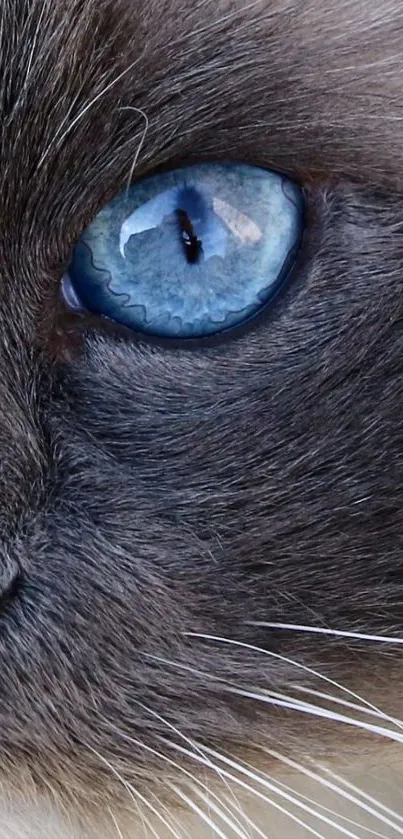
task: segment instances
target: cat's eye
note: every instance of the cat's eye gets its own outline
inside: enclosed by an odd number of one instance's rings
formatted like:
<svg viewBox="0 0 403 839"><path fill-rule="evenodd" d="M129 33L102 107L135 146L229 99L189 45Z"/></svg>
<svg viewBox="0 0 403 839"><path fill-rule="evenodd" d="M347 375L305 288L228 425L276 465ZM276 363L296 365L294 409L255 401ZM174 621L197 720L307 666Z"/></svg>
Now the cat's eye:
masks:
<svg viewBox="0 0 403 839"><path fill-rule="evenodd" d="M303 202L301 190L295 182L275 172L244 164L204 164L186 167L155 175L141 181L121 193L99 212L73 249L72 260L63 282L64 295L67 303L107 317L140 333L178 339L201 338L235 328L254 317L267 305L286 280L296 256L301 238L303 223Z"/></svg>

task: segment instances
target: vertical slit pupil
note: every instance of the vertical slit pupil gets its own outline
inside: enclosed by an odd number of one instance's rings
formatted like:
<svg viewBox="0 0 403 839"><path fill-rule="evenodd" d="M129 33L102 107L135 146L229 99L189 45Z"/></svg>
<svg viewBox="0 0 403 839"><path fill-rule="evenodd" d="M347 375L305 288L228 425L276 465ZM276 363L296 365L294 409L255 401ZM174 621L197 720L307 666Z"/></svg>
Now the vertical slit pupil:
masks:
<svg viewBox="0 0 403 839"><path fill-rule="evenodd" d="M176 215L178 220L181 239L183 246L185 255L188 263L193 264L197 263L201 257L202 249L202 244L196 234L191 220L185 210L181 209L176 210Z"/></svg>

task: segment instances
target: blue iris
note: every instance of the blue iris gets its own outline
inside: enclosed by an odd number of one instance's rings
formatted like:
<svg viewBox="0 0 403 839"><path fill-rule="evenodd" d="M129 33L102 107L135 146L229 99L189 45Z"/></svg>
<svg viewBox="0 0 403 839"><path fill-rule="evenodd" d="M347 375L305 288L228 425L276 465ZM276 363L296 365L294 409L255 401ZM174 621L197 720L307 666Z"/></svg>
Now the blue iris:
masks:
<svg viewBox="0 0 403 839"><path fill-rule="evenodd" d="M268 303L285 279L295 258L302 232L303 201L301 191L293 181L272 171L244 164L206 164L187 167L149 177L120 194L101 210L76 244L64 284L65 295L68 301L146 334L176 338L192 338L208 336L237 326L254 316Z"/></svg>

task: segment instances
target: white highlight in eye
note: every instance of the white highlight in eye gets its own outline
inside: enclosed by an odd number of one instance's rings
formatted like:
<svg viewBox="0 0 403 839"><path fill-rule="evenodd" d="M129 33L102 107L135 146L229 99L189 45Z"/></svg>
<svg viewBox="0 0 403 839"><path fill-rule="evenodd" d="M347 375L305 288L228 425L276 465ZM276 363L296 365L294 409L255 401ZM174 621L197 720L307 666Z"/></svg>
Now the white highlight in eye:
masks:
<svg viewBox="0 0 403 839"><path fill-rule="evenodd" d="M175 213L178 207L178 188L174 187L164 192L159 194L140 206L126 218L121 227L119 239L119 248L121 256L126 259L125 248L130 238L134 235L155 229L161 226L165 219L171 218L173 223L177 222ZM246 216L221 199L213 198L213 206L214 210L232 232L244 242L257 243L262 237L262 233L257 226ZM218 228L211 230L208 225L203 234L203 253L206 260L213 256L225 257L227 242L227 233L223 226L220 237Z"/></svg>
<svg viewBox="0 0 403 839"><path fill-rule="evenodd" d="M121 255L125 260L125 247L131 236L159 227L162 223L165 217L174 213L176 208L176 201L177 189L174 188L156 196L140 206L131 214L126 218L121 227L120 233L119 246Z"/></svg>
<svg viewBox="0 0 403 839"><path fill-rule="evenodd" d="M228 227L232 233L244 243L256 244L262 239L263 233L256 223L247 216L236 209L226 202L214 196L213 201L213 207L214 211L224 222Z"/></svg>
<svg viewBox="0 0 403 839"><path fill-rule="evenodd" d="M119 241L119 248L121 256L125 259L125 247L131 236L159 227L167 216L174 214L177 203L177 189L173 188L165 193L158 195L136 209L123 223L121 227ZM221 198L213 197L213 208L215 213L226 225L233 234L244 243L256 244L263 238L263 232L254 221Z"/></svg>

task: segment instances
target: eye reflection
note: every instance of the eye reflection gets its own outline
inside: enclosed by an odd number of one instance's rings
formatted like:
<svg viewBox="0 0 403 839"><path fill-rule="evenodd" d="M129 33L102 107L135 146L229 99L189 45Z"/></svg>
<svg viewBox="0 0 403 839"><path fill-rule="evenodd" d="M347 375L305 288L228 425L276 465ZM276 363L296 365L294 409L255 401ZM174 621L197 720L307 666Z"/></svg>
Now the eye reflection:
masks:
<svg viewBox="0 0 403 839"><path fill-rule="evenodd" d="M286 278L297 252L302 232L303 201L301 191L294 182L277 173L248 165L215 163L195 165L153 176L140 182L119 195L100 211L74 248L72 260L63 286L68 305L77 305L121 323L138 332L170 338L193 338L209 336L237 326L251 318L266 306Z"/></svg>

